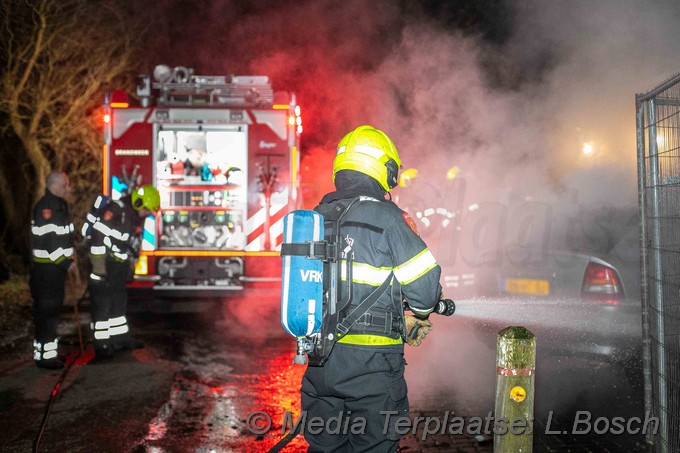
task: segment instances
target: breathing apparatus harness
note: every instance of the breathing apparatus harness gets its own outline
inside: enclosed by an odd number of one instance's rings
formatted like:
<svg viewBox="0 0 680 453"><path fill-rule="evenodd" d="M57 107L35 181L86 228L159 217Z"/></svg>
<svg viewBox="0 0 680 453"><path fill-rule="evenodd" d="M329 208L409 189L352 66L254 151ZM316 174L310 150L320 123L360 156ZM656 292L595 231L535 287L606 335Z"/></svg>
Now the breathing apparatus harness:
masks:
<svg viewBox="0 0 680 453"><path fill-rule="evenodd" d="M348 200L341 200L326 212L322 212L325 230L332 232L324 240L299 243L282 244L281 255L292 255L321 260L324 264L323 280L324 298L321 328L319 332L306 337L298 337L297 342L297 353L293 363L300 364L306 363L305 353L309 358L309 365L320 366L325 363L336 342L345 336L354 325L358 326L357 333L372 333L396 338L403 337L403 310L400 293L400 286L392 271L382 284L374 290L363 300L350 311L352 299L352 276L353 252L349 244L343 249L340 227L347 223L370 226L356 222L349 222L344 220L347 214L360 202L369 198L356 197ZM393 309L378 313L369 312L378 300L390 287L392 282L392 293ZM346 280L344 291L340 292L342 269L344 265Z"/></svg>

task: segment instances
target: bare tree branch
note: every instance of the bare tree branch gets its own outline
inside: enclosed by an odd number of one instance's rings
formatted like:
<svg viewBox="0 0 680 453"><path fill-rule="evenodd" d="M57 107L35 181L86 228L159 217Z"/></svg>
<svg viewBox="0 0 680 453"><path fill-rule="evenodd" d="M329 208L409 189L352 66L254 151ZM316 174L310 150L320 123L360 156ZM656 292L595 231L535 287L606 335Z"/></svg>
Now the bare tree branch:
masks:
<svg viewBox="0 0 680 453"><path fill-rule="evenodd" d="M101 126L91 117L101 103L106 87L116 85L130 89L132 70L135 66L136 45L142 37L139 24L123 10L125 2L111 2L104 0L0 0L0 117L7 119L0 126L0 134L10 134L20 140L24 161L29 162L32 185L25 188L35 201L44 192L44 177L53 167L70 173L75 197L92 198L100 189L100 172ZM11 193L0 189L0 199L7 210L19 209L30 210L30 206L12 206ZM10 170L0 175L0 184L13 176Z"/></svg>

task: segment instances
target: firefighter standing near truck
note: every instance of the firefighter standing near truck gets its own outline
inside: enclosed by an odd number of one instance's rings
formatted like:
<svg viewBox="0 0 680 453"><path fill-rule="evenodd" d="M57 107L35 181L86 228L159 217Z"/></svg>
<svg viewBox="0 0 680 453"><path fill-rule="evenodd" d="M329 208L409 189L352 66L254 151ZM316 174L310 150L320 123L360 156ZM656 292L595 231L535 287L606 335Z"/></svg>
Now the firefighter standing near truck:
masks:
<svg viewBox="0 0 680 453"><path fill-rule="evenodd" d="M351 451L396 452L400 436L395 429L396 419L408 416L407 386L404 377L404 338L410 346L419 346L432 327L428 317L437 305L441 294L440 276L441 270L435 259L417 233L414 221L391 200L389 193L397 184L401 162L395 145L385 133L370 126L360 126L346 135L339 143L333 169L333 175L336 191L325 195L315 209L323 215L332 211L341 201L359 197L359 201L347 214L340 230L344 242L339 247L351 247L353 258L351 290L352 300L349 311L363 300L393 272L392 292L387 290L364 316L336 343L327 360L322 366L309 365L304 375L301 390L302 409L309 419L319 417L326 421L341 414L352 419L363 418L366 427L361 434L303 433L312 451ZM393 290L400 291L403 298L414 315L394 309ZM413 339L406 336L416 325L420 328ZM393 414L386 425L385 410Z"/></svg>
<svg viewBox="0 0 680 453"><path fill-rule="evenodd" d="M67 205L70 187L68 176L63 172L52 171L47 175L45 193L33 209L31 228L32 264L30 272L29 285L33 301L33 310L35 330L34 351L34 361L39 368L56 369L63 368L64 364L58 357L58 349L57 328L64 300L64 288L67 272L75 266L73 259L74 251L73 243L74 227Z"/></svg>
<svg viewBox="0 0 680 453"><path fill-rule="evenodd" d="M96 360L110 358L118 351L142 348L144 344L130 336L126 315L127 309L126 283L138 251L136 246L144 218L160 209L160 197L157 189L150 185L146 185L133 190L131 194L110 202L92 226L92 234L89 244L89 254L91 265L89 284L91 299L91 311Z"/></svg>

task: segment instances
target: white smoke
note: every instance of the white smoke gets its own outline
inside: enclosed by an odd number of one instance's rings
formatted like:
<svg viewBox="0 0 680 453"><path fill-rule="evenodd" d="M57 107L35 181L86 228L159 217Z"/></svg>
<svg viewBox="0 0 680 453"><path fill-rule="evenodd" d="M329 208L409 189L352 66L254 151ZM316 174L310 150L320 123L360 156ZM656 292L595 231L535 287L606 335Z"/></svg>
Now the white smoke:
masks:
<svg viewBox="0 0 680 453"><path fill-rule="evenodd" d="M634 95L652 88L680 69L679 3L671 0L521 0L509 3L510 16L496 19L509 33L500 45L446 26L445 18L429 17L410 2L314 0L278 3L275 8L256 1L248 8L238 1L213 0L211 6L170 19L158 31L157 53L164 62L204 68L201 73L260 73L270 75L278 89L294 89L302 106L303 126L302 147L307 206L313 206L324 192L331 189L330 174L335 145L347 131L367 122L389 133L402 155L404 167L418 167L421 179L410 188L395 190L395 197L404 203L454 203L457 199L445 176L452 165L461 168L458 178L466 181L465 203L493 202L504 208L507 225L521 224L522 202L549 208L555 215L583 206L635 209L637 198ZM436 351L428 351L427 341L413 358L409 379L412 389L430 389L433 381L445 391L470 392L452 382L452 370L476 356L465 348L464 338L451 337L452 346L438 333ZM636 262L636 239L628 243L627 262ZM629 231L636 230L635 217L624 222ZM593 147L592 156L582 153L584 142ZM439 235L432 245L436 255L446 251L437 250ZM470 388L476 383L473 377L463 382ZM458 360L444 360L450 350ZM464 370L453 373L463 377Z"/></svg>

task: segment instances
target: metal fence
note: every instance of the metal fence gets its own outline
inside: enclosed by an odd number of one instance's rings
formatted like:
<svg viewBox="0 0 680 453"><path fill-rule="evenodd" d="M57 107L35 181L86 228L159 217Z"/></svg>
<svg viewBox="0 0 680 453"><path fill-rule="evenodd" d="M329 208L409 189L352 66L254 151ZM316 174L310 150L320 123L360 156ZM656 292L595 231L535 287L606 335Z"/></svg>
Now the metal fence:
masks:
<svg viewBox="0 0 680 453"><path fill-rule="evenodd" d="M636 95L639 202L640 206L642 319L643 325L645 392L645 406L648 413L659 419L659 428L656 434L647 432L647 442L654 445L655 452L680 452L680 73L650 91Z"/></svg>

